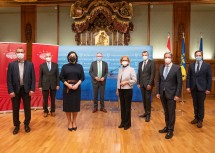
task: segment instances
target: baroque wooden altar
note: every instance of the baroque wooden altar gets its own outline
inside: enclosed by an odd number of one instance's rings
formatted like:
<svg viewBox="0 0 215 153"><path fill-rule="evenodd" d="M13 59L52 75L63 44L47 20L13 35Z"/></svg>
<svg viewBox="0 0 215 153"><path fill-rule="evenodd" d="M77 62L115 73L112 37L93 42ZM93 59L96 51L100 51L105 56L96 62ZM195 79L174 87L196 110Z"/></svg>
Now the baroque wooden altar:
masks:
<svg viewBox="0 0 215 153"><path fill-rule="evenodd" d="M71 7L71 13L70 11L71 17L75 20L72 24L72 30L76 33L75 38L77 45L128 45L130 40L130 31L133 31L133 24L131 20L133 13L133 9L132 4L124 1L111 3L106 0L97 0L91 1L84 0L80 1L76 1Z"/></svg>

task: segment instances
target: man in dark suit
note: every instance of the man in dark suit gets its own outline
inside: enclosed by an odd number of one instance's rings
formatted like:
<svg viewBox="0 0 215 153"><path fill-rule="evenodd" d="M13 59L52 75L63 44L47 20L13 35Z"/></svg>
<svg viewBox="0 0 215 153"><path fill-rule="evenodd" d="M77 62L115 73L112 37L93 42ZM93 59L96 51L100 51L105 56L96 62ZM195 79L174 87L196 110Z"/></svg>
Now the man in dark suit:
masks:
<svg viewBox="0 0 215 153"><path fill-rule="evenodd" d="M151 111L151 99L152 89L154 85L155 71L155 63L151 60L148 59L149 56L147 51L143 51L142 53L143 61L139 63L138 70L137 81L138 87L139 87L141 91L142 97L145 113L142 115L139 116L141 117L146 117L145 121L148 122L150 121Z"/></svg>
<svg viewBox="0 0 215 153"><path fill-rule="evenodd" d="M31 97L35 90L35 76L34 67L33 63L26 60L24 60L24 56L25 52L23 48L17 48L16 53L18 60L17 60L13 62L9 63L8 67L7 76L7 80L8 92L10 95L12 101L13 113L13 123L15 127L14 131L13 129L13 134L17 134L19 132L20 126L19 115L19 111L21 99L22 99L24 107L25 118L24 122L25 126L25 130L26 132L30 132L30 128L29 126L31 118Z"/></svg>
<svg viewBox="0 0 215 153"><path fill-rule="evenodd" d="M51 116L55 116L55 102L56 90L60 89L59 88L59 77L58 64L55 63L51 61L52 57L51 53L46 53L46 62L41 64L40 66L39 81L39 88L42 92L43 96L43 101L44 117L47 117L49 113L48 106L48 97L50 92L51 104L51 108L50 113L51 111Z"/></svg>
<svg viewBox="0 0 215 153"><path fill-rule="evenodd" d="M172 63L172 53L170 52L166 52L164 55L165 65L160 66L158 76L157 90L157 94L156 97L160 99L162 103L165 115L165 119L166 125L164 129L160 130L159 129L159 133L167 133L165 137L167 139L169 139L173 137L173 134L175 122L175 117L176 117L175 113L176 105L176 101L179 100L179 96L181 95L182 85L182 75L180 66L176 65Z"/></svg>
<svg viewBox="0 0 215 153"><path fill-rule="evenodd" d="M191 121L191 124L196 124L197 122L197 126L198 128L202 128L202 124L204 117L204 102L207 94L210 94L211 89L212 79L211 65L203 61L203 53L200 51L196 51L195 54L196 62L190 64L188 71L186 85L187 90L190 94L190 91L193 99L194 112L195 116L194 120Z"/></svg>
<svg viewBox="0 0 215 153"><path fill-rule="evenodd" d="M108 74L108 64L104 61L102 61L102 57L103 57L102 53L97 53L96 57L97 59L96 61L92 62L90 68L89 73L92 79L93 90L94 96L94 106L93 113L97 112L98 110L98 91L100 91L100 111L107 112L104 105L104 95L106 80L106 78Z"/></svg>

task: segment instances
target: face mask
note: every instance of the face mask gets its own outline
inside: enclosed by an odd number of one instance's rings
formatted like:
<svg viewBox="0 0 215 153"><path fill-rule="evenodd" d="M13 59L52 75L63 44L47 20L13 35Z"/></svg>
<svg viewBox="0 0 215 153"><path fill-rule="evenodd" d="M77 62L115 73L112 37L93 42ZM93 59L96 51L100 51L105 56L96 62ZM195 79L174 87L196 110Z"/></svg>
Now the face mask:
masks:
<svg viewBox="0 0 215 153"><path fill-rule="evenodd" d="M71 57L70 60L71 63L73 63L77 60L76 59L75 57Z"/></svg>
<svg viewBox="0 0 215 153"><path fill-rule="evenodd" d="M142 57L145 62L148 58L148 56L142 56Z"/></svg>
<svg viewBox="0 0 215 153"><path fill-rule="evenodd" d="M171 62L171 58L165 58L165 62L166 64L170 64Z"/></svg>
<svg viewBox="0 0 215 153"><path fill-rule="evenodd" d="M201 61L202 59L202 57L200 56L196 56L196 61Z"/></svg>
<svg viewBox="0 0 215 153"><path fill-rule="evenodd" d="M24 58L24 53L18 53L16 54L18 59L20 59L20 60Z"/></svg>
<svg viewBox="0 0 215 153"><path fill-rule="evenodd" d="M122 61L122 64L124 67L128 65L128 61Z"/></svg>
<svg viewBox="0 0 215 153"><path fill-rule="evenodd" d="M97 57L97 59L96 57L97 61L102 61L102 57Z"/></svg>
<svg viewBox="0 0 215 153"><path fill-rule="evenodd" d="M46 59L47 62L50 62L51 60L50 56L49 58L48 56Z"/></svg>

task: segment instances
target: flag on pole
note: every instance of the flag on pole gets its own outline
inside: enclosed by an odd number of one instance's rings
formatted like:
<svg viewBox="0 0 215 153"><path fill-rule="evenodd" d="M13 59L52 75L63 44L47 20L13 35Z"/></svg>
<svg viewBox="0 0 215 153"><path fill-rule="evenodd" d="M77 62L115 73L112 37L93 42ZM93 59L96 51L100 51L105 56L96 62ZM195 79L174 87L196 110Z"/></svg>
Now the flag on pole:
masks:
<svg viewBox="0 0 215 153"><path fill-rule="evenodd" d="M167 44L166 48L167 46L167 52L171 52L171 47L170 38L170 34L168 34Z"/></svg>
<svg viewBox="0 0 215 153"><path fill-rule="evenodd" d="M185 40L184 35L183 33L182 43L181 58L181 68L182 76L182 80L186 80L186 63L185 48Z"/></svg>
<svg viewBox="0 0 215 153"><path fill-rule="evenodd" d="M199 50L203 52L203 41L202 34L201 32L200 43Z"/></svg>

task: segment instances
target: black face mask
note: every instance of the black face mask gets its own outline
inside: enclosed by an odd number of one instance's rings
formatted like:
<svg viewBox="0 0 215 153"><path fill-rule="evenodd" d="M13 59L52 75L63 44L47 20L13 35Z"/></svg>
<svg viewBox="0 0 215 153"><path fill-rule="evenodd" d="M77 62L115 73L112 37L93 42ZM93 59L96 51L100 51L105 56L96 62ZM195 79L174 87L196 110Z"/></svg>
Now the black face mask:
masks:
<svg viewBox="0 0 215 153"><path fill-rule="evenodd" d="M70 60L71 63L73 63L77 60L76 59L75 57L71 57Z"/></svg>

